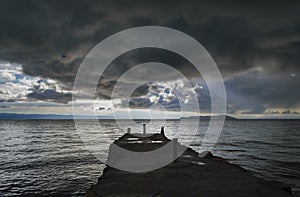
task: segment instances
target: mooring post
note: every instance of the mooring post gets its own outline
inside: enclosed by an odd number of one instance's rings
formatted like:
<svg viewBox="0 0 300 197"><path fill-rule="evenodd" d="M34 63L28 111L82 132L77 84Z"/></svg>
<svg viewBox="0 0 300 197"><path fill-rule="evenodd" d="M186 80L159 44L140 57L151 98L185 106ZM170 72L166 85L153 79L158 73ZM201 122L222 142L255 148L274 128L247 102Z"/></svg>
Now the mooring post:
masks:
<svg viewBox="0 0 300 197"><path fill-rule="evenodd" d="M143 134L146 134L146 124L143 124Z"/></svg>
<svg viewBox="0 0 300 197"><path fill-rule="evenodd" d="M127 128L127 134L130 134L131 132L131 128Z"/></svg>
<svg viewBox="0 0 300 197"><path fill-rule="evenodd" d="M172 145L173 155L173 161L176 162L177 156L178 152L177 154L178 142L178 138L173 138L172 143L173 141Z"/></svg>
<svg viewBox="0 0 300 197"><path fill-rule="evenodd" d="M164 129L164 127L161 127L161 135L165 136Z"/></svg>

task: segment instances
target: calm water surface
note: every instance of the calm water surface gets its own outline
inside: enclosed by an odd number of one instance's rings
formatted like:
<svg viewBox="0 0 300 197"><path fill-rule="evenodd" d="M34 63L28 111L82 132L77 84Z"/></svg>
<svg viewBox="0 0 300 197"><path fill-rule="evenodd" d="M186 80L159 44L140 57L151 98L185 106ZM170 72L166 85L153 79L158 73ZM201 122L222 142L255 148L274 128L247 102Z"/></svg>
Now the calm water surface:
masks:
<svg viewBox="0 0 300 197"><path fill-rule="evenodd" d="M0 196L60 196L64 195L71 196L85 196L87 190L91 185L96 183L105 165L90 152L96 151L101 159L105 161L109 144L107 140L93 138L94 133L99 129L105 132L106 137L112 141L124 133L114 121L102 120L97 127L92 121L82 121L81 127L76 130L73 120L0 120ZM221 135L213 150L213 154L224 157L231 162L239 165L259 176L269 179L282 181L291 185L294 192L299 193L300 189L300 120L240 120L238 121L226 121ZM175 135L179 121L155 121L147 126L149 131L158 131L160 126L165 125L166 135L171 138ZM208 125L208 121L201 121L198 130L196 137L191 145L192 149L198 150L204 133ZM194 138L189 133L191 126L186 122L186 131L177 131L181 144ZM80 139L78 132L83 133L86 139ZM81 140L90 143L84 145ZM92 150L87 150L85 145Z"/></svg>

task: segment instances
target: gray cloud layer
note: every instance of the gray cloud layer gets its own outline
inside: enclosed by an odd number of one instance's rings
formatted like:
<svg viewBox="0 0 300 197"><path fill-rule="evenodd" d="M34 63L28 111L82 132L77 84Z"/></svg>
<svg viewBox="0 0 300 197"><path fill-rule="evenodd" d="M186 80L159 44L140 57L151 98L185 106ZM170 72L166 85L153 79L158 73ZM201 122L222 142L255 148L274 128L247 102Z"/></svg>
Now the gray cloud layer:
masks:
<svg viewBox="0 0 300 197"><path fill-rule="evenodd" d="M229 101L235 105L228 109L233 112L239 109L249 110L244 113L263 113L269 107L294 107L299 106L300 95L297 85L299 81L300 67L300 17L299 13L300 2L296 0L287 2L277 1L268 2L254 1L189 1L159 1L155 2L127 1L114 2L110 1L23 1L5 0L0 2L0 59L14 62L21 63L26 74L59 80L64 88L71 89L75 74L84 56L100 41L112 34L131 27L149 25L159 25L174 28L184 32L196 38L212 55L226 80L226 87L229 97ZM135 64L155 60L172 65L188 76L194 76L194 71L189 64L167 53L160 55L155 52L150 56L149 51L139 54L133 52L115 61L106 72L99 86L99 96L103 98L109 98L114 84L123 71ZM263 72L254 74L248 71L254 68L260 68ZM149 87L145 86L137 95L146 94ZM30 96L38 98L39 94Z"/></svg>

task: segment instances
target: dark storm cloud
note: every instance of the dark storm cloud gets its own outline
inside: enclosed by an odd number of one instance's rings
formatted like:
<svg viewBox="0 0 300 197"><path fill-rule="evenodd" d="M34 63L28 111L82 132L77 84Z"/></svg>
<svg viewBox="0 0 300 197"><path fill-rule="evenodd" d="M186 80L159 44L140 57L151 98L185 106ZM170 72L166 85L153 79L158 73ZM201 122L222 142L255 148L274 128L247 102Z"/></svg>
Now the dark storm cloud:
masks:
<svg viewBox="0 0 300 197"><path fill-rule="evenodd" d="M71 93L67 93L67 94L57 92L54 90L44 90L46 91L38 92L33 92L28 94L27 97L30 98L38 100L48 101L52 101L62 103L67 103L72 100L72 95Z"/></svg>
<svg viewBox="0 0 300 197"><path fill-rule="evenodd" d="M153 109L162 109L162 107L167 111L180 111L180 104L178 100L179 99L174 99L168 102L161 101L159 102L162 106L158 106L156 108L155 104L152 108ZM144 108L144 107L148 108L152 106L154 104L150 102L149 99L141 98L134 98L130 100L129 104L130 108Z"/></svg>
<svg viewBox="0 0 300 197"><path fill-rule="evenodd" d="M3 102L15 102L15 100L11 99L1 99L0 97L0 103Z"/></svg>
<svg viewBox="0 0 300 197"><path fill-rule="evenodd" d="M199 76L199 74L192 64L182 57L170 51L154 48L145 48L143 49L138 49L130 51L122 55L110 64L103 74L98 86L97 91L99 97L106 98L110 98L111 91L112 91L117 80L127 71L131 68L137 65L147 62L158 62L163 63L169 65L173 67L179 71L187 77L192 77ZM132 96L135 97L147 94L149 89L149 84L144 84L136 90ZM157 73L161 75L161 81L168 81L174 79L172 75L168 75L167 73ZM122 95L122 90L118 90L120 95Z"/></svg>
<svg viewBox="0 0 300 197"><path fill-rule="evenodd" d="M227 100L229 105L228 112L233 113L239 110L243 110L242 114L258 114L266 112L266 108L293 108L299 105L300 97L300 92L298 86L300 83L300 77L290 77L290 75L282 75L278 74L274 75L268 75L264 74L257 70L253 70L228 80L225 83L227 94Z"/></svg>
<svg viewBox="0 0 300 197"><path fill-rule="evenodd" d="M283 114L299 114L299 112L291 111L292 110L287 110L280 113Z"/></svg>
<svg viewBox="0 0 300 197"><path fill-rule="evenodd" d="M226 85L228 90L228 94L233 100L239 97L247 100L247 103L239 102L235 103L230 110L249 109L246 113L263 112L265 107L272 106L295 106L298 94L283 99L280 93L294 94L294 82L288 82L284 90L273 90L274 86L272 83L275 79L271 77L281 73L285 75L293 73L298 77L300 60L300 17L299 13L300 2L296 0L287 2L277 1L247 1L158 1L154 2L128 1L67 1L26 1L2 0L0 4L0 59L23 64L24 73L32 75L59 80L64 88L71 89L76 72L84 56L98 43L109 35L131 27L150 25L159 25L174 28L184 32L196 38L212 55L224 76L229 80ZM130 55L107 70L98 88L98 93L101 98L109 98L113 87L121 73L129 69L133 63L139 63L149 61L149 57L155 57L157 61L164 62L173 66L188 76L195 76L194 71L188 63L178 64L178 59L168 56L154 54L150 56L141 53L140 55ZM253 68L260 68L265 71L265 79L256 81L239 79L239 77L231 78L237 74ZM138 95L146 94L149 88L146 84ZM248 103L255 104L252 108Z"/></svg>
<svg viewBox="0 0 300 197"><path fill-rule="evenodd" d="M46 80L38 80L33 86L33 87L28 90L32 91L26 95L28 98L33 99L47 101L54 101L60 103L67 103L72 100L72 94L70 93L57 92L55 85L50 83Z"/></svg>

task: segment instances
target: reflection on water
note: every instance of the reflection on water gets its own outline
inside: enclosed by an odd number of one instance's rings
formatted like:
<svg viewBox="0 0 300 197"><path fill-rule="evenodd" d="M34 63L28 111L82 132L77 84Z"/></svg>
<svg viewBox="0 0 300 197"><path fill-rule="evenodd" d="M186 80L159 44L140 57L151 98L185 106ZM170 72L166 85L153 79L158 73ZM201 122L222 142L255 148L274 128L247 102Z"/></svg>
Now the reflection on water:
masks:
<svg viewBox="0 0 300 197"><path fill-rule="evenodd" d="M127 131L120 129L114 121L108 120L100 120L100 125L95 125L93 121L82 120L81 126L76 131L73 120L0 120L0 196L28 196L61 195L84 196L90 185L96 183L104 166L95 156L105 162L107 155L109 143ZM300 163L300 121L244 121L226 121L220 138L213 150L214 154L221 156L236 164L240 165L259 176L269 179L280 180L293 186L293 190L300 191L299 169ZM194 142L190 145L193 149L198 150L208 125L208 121L201 121L195 140L191 134L193 124L185 123L182 130L176 130L180 121L155 121L147 124L147 132L158 132L161 126L165 126L165 133L170 138L178 135L180 143ZM140 128L132 127L132 132L142 132L142 121Z"/></svg>

